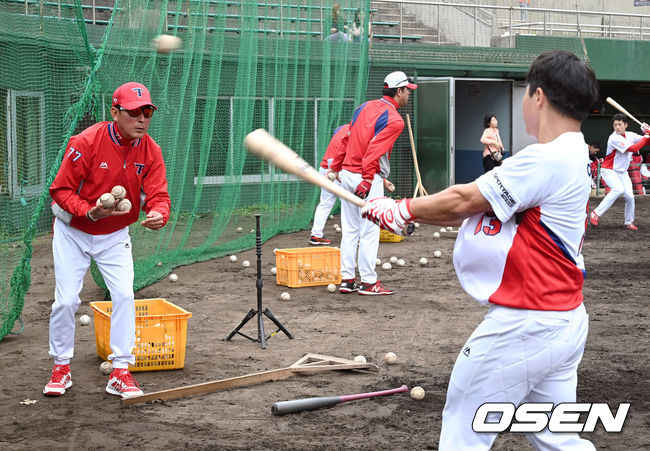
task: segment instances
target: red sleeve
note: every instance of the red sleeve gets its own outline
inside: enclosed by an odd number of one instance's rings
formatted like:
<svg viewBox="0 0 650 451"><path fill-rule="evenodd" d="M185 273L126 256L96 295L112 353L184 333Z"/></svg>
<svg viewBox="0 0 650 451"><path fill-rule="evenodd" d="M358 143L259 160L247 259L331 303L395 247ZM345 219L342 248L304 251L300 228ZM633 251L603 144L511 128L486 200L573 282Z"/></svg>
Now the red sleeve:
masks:
<svg viewBox="0 0 650 451"><path fill-rule="evenodd" d="M142 209L147 213L151 211L156 211L162 214L165 225L169 219L171 203L168 191L168 186L166 178L166 169L160 148L156 144L154 154L154 158L147 173L143 178L142 187L145 197L145 201Z"/></svg>
<svg viewBox="0 0 650 451"><path fill-rule="evenodd" d="M631 152L635 153L645 146L650 139L650 138L645 136L625 150L627 151L625 152Z"/></svg>
<svg viewBox="0 0 650 451"><path fill-rule="evenodd" d="M340 172L342 168L342 164L344 160L346 153L347 146L349 138L349 133L346 132L343 137L340 144L336 150L332 152L331 159L332 157L332 162L330 165L330 169L336 172Z"/></svg>
<svg viewBox="0 0 650 451"><path fill-rule="evenodd" d="M51 197L61 208L75 216L84 217L89 209L93 207L89 202L83 199L77 194L83 182L87 177L93 158L89 147L84 139L76 139L72 137L69 142L64 155L62 163L56 176L49 190Z"/></svg>
<svg viewBox="0 0 650 451"><path fill-rule="evenodd" d="M390 151L394 143L402 132L404 127L404 120L393 120L388 123L386 127L379 132L370 142L362 159L362 178L368 180L372 180L375 174L380 173L380 165L379 160L381 156Z"/></svg>

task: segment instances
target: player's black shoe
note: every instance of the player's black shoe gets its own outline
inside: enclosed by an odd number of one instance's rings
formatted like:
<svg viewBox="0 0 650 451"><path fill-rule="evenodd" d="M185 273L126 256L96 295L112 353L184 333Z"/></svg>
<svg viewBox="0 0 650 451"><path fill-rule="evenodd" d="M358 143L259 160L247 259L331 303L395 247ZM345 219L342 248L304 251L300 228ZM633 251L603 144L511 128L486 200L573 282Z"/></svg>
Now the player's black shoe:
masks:
<svg viewBox="0 0 650 451"><path fill-rule="evenodd" d="M342 280L339 288L339 292L342 293L350 293L358 291L358 288L355 283L355 279L344 279L346 280Z"/></svg>

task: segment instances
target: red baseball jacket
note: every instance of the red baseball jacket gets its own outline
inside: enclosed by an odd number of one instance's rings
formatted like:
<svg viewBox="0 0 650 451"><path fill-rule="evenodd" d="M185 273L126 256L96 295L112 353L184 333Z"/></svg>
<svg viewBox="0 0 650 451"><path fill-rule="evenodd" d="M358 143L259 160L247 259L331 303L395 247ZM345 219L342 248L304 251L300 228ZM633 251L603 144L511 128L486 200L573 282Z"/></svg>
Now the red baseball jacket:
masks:
<svg viewBox="0 0 650 451"><path fill-rule="evenodd" d="M325 169L329 169L331 163L334 159L338 152L344 139L347 135L349 130L349 124L345 124L336 129L333 135L327 148L320 166Z"/></svg>
<svg viewBox="0 0 650 451"><path fill-rule="evenodd" d="M61 208L72 215L70 224L81 231L95 235L112 233L137 221L141 207L147 213L154 210L162 214L166 224L170 213L170 200L167 188L166 171L160 147L149 135L127 143L120 135L114 122L99 122L70 139L60 168L49 190L54 202ZM128 215L106 217L91 222L86 216L89 209L95 206L97 200L103 193L110 192L114 185L123 185L127 192L126 198L132 202L132 210Z"/></svg>

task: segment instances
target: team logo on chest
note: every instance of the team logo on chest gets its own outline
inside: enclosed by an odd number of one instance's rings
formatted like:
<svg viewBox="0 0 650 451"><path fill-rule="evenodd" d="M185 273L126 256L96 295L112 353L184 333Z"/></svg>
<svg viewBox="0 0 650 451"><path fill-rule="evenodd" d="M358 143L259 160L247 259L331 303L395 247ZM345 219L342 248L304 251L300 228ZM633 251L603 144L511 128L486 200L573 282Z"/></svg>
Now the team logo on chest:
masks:
<svg viewBox="0 0 650 451"><path fill-rule="evenodd" d="M142 175L143 171L145 167L145 165L140 163L134 163L134 165L136 168L136 172L138 175Z"/></svg>
<svg viewBox="0 0 650 451"><path fill-rule="evenodd" d="M108 164L106 162L102 162L99 166L100 169L108 169Z"/></svg>

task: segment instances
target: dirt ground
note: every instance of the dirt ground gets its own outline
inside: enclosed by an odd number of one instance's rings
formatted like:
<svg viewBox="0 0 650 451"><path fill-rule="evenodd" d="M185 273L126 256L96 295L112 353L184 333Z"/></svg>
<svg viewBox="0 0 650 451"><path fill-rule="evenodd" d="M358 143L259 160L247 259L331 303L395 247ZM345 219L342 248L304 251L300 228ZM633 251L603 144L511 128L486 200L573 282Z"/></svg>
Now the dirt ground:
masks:
<svg viewBox="0 0 650 451"><path fill-rule="evenodd" d="M20 335L10 335L0 342L0 363L3 385L0 391L0 447L4 449L264 449L321 450L344 449L436 449L448 381L457 353L487 311L461 290L452 265L453 238L432 238L437 226L422 226L414 236L400 243L380 243L379 256L382 261L394 256L406 259L406 266L377 271L382 282L398 291L392 296L377 297L328 293L325 286L291 289L277 285L269 270L275 261L273 249L307 246L308 231L279 235L262 245L263 303L296 338L290 339L280 332L269 339L267 349L237 334L230 342L223 340L257 304L254 248L239 254L239 263L231 263L227 257L177 268L178 282L165 279L138 292L136 298L162 297L190 311L186 362L183 370L134 373L145 393L287 367L309 352L351 359L360 353L380 368L378 372L326 372L175 400L124 407L104 390L107 378L100 373L93 326L77 328L72 388L61 398L46 398L40 393L53 368L47 353L49 316L54 284L50 240L45 237L36 242L31 286L23 312L25 331ZM588 274L584 289L586 309L590 315L590 330L585 353L579 369L578 400L584 402L607 402L613 409L621 402L632 402L622 434L607 434L600 425L594 433L582 434L602 450L649 449L650 401L648 354L648 242L650 227L650 196L637 196L637 232L624 231L622 199L602 218L600 227L588 229L584 250ZM427 397L417 402L406 393L351 402L327 409L282 416L271 415L271 405L276 401L315 396L332 396L396 388L403 384L424 387ZM532 449L523 435L504 433L495 441L494 450ZM102 299L102 292L88 279L79 313L93 316L88 302ZM389 366L383 362L386 351L396 352L399 363ZM257 337L257 323L253 319L241 331ZM266 334L276 331L274 325L265 319ZM283 290L291 293L289 302L278 299ZM327 224L333 238L341 239L331 229L338 216ZM430 263L422 268L417 260L426 256ZM245 258L253 263L248 269L240 265ZM442 251L442 258L432 257L435 250ZM32 404L19 404L26 399L37 400Z"/></svg>

